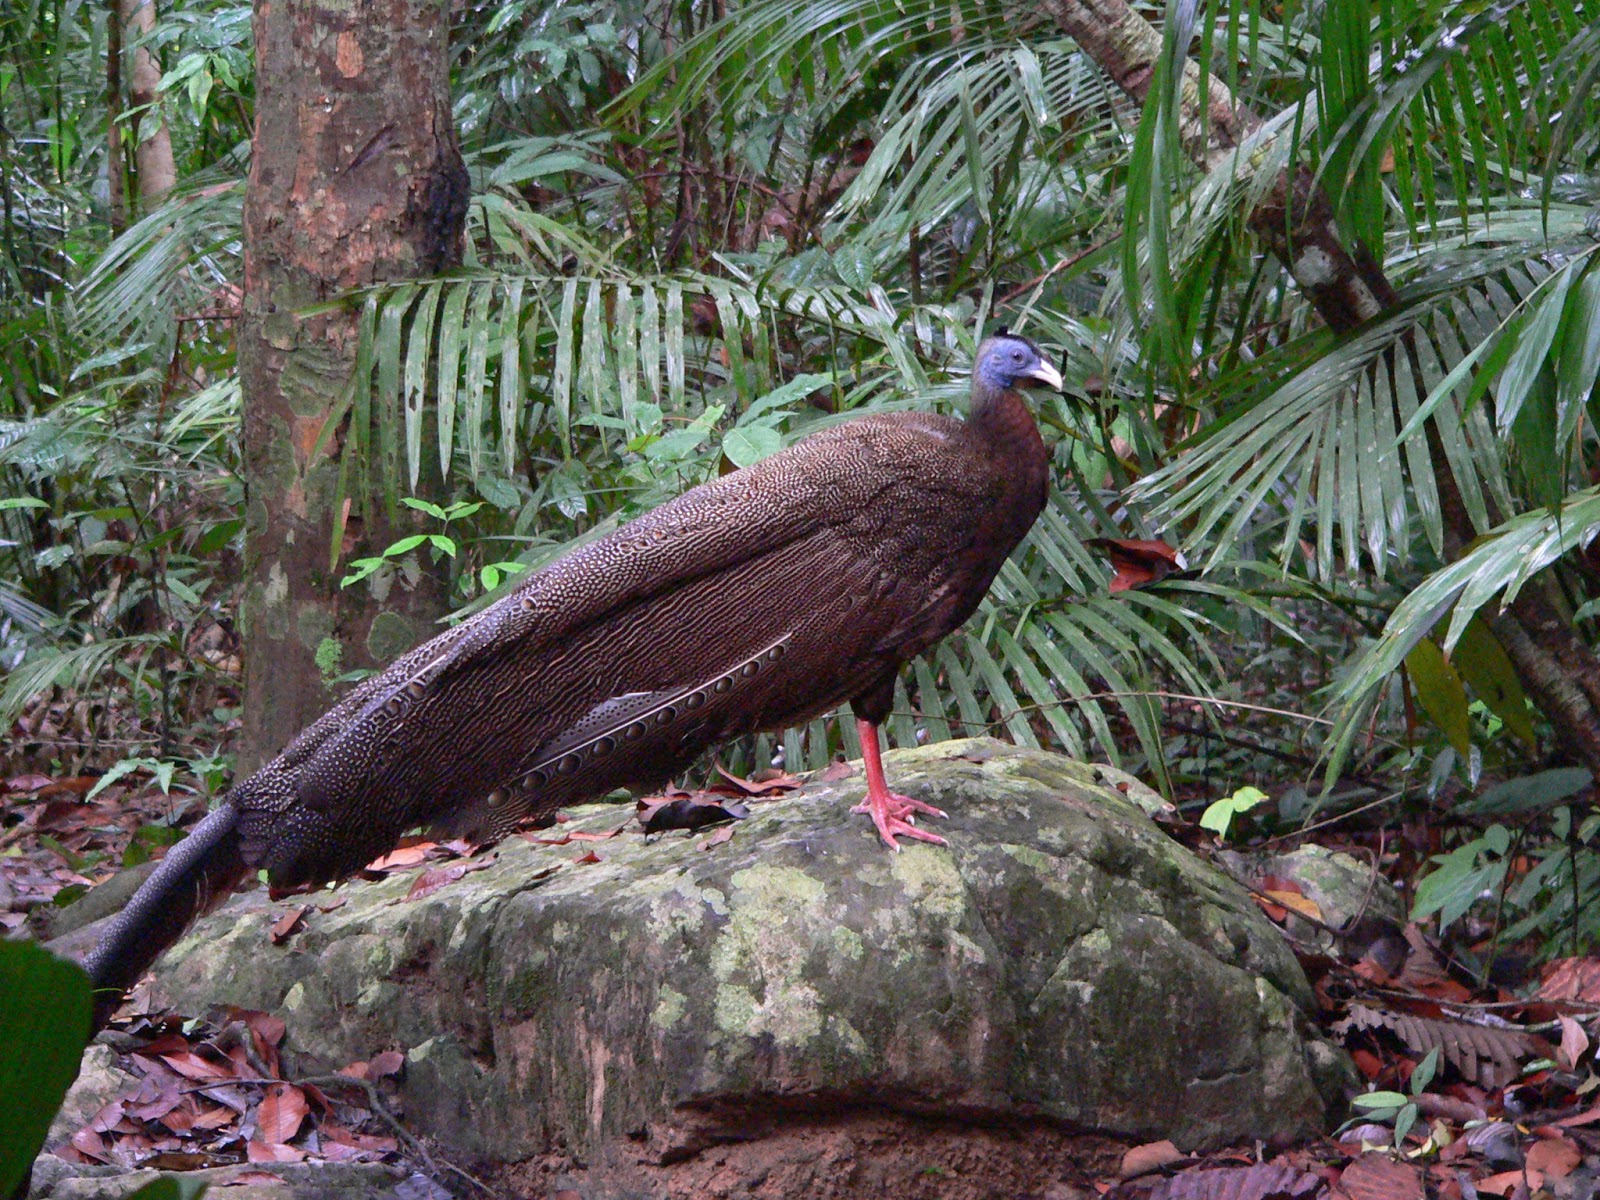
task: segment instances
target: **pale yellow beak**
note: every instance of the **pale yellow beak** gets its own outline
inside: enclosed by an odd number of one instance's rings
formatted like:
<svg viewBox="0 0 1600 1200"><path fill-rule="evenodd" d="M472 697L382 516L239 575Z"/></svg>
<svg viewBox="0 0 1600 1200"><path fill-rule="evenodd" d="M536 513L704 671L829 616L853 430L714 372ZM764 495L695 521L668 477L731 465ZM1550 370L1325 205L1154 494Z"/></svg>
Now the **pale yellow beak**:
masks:
<svg viewBox="0 0 1600 1200"><path fill-rule="evenodd" d="M1059 372L1051 363L1041 360L1037 367L1027 374L1020 377L1018 382L1030 382L1045 386L1054 391L1061 391L1064 385L1064 380Z"/></svg>

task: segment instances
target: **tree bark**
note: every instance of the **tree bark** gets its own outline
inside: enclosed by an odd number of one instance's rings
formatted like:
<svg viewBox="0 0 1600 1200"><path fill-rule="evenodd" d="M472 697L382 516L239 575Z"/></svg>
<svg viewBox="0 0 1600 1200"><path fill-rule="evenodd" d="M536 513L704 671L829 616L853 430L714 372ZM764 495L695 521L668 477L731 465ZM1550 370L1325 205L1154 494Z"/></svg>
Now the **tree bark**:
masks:
<svg viewBox="0 0 1600 1200"><path fill-rule="evenodd" d="M281 747L333 699L325 678L385 662L425 637L443 605L438 580L426 569L415 587L397 581L374 616L374 594L365 585L341 592L342 565L330 571L331 531L344 527L341 565L360 554L374 554L415 527L385 515L384 506L355 497L347 524L336 510L345 428L317 444L357 365L358 315L352 306L309 315L302 310L363 284L428 274L459 263L469 183L453 132L448 84L448 7L433 0L371 0L355 5L325 0L258 0L253 18L257 51L257 123L244 217L245 279L238 352L245 399L243 442L247 496L244 625L245 714L240 769L247 772Z"/></svg>
<svg viewBox="0 0 1600 1200"><path fill-rule="evenodd" d="M154 0L117 0L127 40L132 45L129 79L129 103L135 109L140 111L139 128L135 133L135 166L142 211L147 212L160 204L176 184L176 170L169 127L159 104L159 83L162 71L153 54L140 41L149 35L155 24ZM141 136L139 131L149 128L145 122L155 123L148 136Z"/></svg>
<svg viewBox="0 0 1600 1200"><path fill-rule="evenodd" d="M1398 297L1379 264L1361 248L1348 251L1338 231L1331 202L1305 165L1298 164L1281 174L1258 207L1247 216L1248 224L1290 272L1323 319L1336 333L1352 330L1394 304ZM1488 624L1508 654L1524 686L1555 728L1558 740L1600 778L1600 660L1536 586L1530 586ZM1131 100L1144 103L1162 48L1162 35L1122 0L1047 0L1047 7L1059 26L1084 49ZM1260 117L1236 101L1224 83L1213 76L1206 81L1207 111L1200 113L1201 68L1191 60L1185 62L1179 137L1192 161L1208 172L1262 123ZM1478 534L1462 500L1435 424L1427 425L1427 446L1440 497L1447 558L1454 559Z"/></svg>
<svg viewBox="0 0 1600 1200"><path fill-rule="evenodd" d="M127 228L127 220L121 119L122 107L122 27L118 4L113 0L107 19L106 102L107 126L107 171L109 222L113 235L119 235Z"/></svg>

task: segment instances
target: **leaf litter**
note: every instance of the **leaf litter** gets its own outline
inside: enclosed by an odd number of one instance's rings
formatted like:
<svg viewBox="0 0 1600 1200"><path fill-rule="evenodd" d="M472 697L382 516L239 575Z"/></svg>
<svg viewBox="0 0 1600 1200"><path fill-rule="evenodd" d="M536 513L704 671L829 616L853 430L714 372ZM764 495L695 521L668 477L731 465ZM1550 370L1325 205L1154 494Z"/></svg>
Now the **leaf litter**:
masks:
<svg viewBox="0 0 1600 1200"><path fill-rule="evenodd" d="M1600 958L1558 959L1518 991L1482 983L1460 970L1451 953L1415 925L1370 931L1336 928L1295 880L1268 876L1253 891L1257 904L1285 930L1315 989L1324 1028L1343 1041L1373 1092L1391 1092L1415 1110L1396 1149L1394 1115L1350 1121L1334 1136L1263 1159L1258 1148L1171 1159L1168 1147L1135 1147L1094 1189L1117 1200L1381 1200L1487 1200L1592 1200L1600 1179L1600 1081L1593 1059L1600 1005ZM277 1056L284 1023L266 1014L225 1010L185 1035L183 1020L166 1013L124 1018L118 1033L134 1084L71 1135L57 1153L77 1161L173 1169L306 1159L341 1161L394 1160L405 1138L371 1090L389 1086L405 1060L397 1050L344 1068L352 1087L285 1078ZM14 823L0 837L0 895L9 895L0 927L14 930L28 915L112 875L138 840L147 840L158 856L166 843L148 831L191 823L204 810L129 779L88 798L96 777L21 775L0 782ZM679 828L718 827L701 842L707 851L727 842L750 805L784 794L799 782L780 772L762 780L739 777L718 767L723 783L698 793L670 787L637 805L641 827L659 813L692 814ZM493 862L470 845L416 839L369 865L368 875L419 871L407 899L417 899ZM521 835L548 846L590 844L579 862L602 861L592 847L628 833L628 824L598 832L574 827L559 814L553 836ZM339 895L326 902L291 907L277 925L279 938L293 938L315 911L332 912L346 902ZM1307 926L1334 932L1333 947L1311 948L1298 939ZM1421 1064L1436 1053L1436 1072L1422 1087L1411 1086ZM848 778L855 769L840 762L824 778ZM1173 836L1199 840L1179 823Z"/></svg>

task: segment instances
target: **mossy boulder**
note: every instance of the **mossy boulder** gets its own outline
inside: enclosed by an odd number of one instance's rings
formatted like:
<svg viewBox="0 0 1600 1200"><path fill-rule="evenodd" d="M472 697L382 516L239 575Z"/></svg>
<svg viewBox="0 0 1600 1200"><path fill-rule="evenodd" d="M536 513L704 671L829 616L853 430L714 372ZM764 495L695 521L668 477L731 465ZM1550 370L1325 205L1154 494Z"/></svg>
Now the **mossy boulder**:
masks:
<svg viewBox="0 0 1600 1200"><path fill-rule="evenodd" d="M1137 1139L1170 1138L1185 1149L1258 1138L1278 1144L1321 1129L1342 1064L1303 1019L1309 988L1279 934L1238 886L1168 839L1133 800L1142 790L1129 776L1048 754L977 739L888 755L893 785L947 809L948 850L913 842L891 854L865 819L847 815L864 791L860 772L755 805L729 841L711 846L709 832L644 839L627 808L588 806L561 830L631 828L607 842L553 846L509 838L493 865L408 902L413 874L343 887L339 907L310 913L304 928L279 947L267 935L288 904L243 894L196 927L157 969L157 994L191 1012L218 1001L279 1012L294 1049L323 1068L404 1049L406 1118L450 1149L482 1162L514 1162L561 1149L587 1161L674 1162L722 1140L750 1138L794 1115L861 1106L932 1118L1036 1121ZM592 847L602 861L575 861Z"/></svg>

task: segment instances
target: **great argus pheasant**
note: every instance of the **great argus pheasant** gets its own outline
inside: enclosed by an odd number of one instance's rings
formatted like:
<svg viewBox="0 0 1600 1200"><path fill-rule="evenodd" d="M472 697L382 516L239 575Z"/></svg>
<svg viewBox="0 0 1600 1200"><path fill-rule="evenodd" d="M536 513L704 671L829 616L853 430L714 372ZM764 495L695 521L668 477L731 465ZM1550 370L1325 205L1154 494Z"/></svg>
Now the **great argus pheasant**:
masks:
<svg viewBox="0 0 1600 1200"><path fill-rule="evenodd" d="M1031 383L1059 389L1062 377L1030 341L1001 331L978 347L966 420L915 412L865 416L812 436L754 465L703 484L532 574L504 599L407 654L361 685L242 783L170 853L117 917L85 963L97 987L97 1025L113 1012L123 992L186 927L256 868L283 887L344 877L391 848L404 830L427 825L444 835L490 842L531 818L624 786L653 786L689 765L707 747L748 732L793 726L850 700L859 725L868 789L861 807L891 849L904 836L944 844L915 819L942 812L888 788L879 756L878 726L888 713L899 668L966 620L1046 502L1048 455L1018 387Z"/></svg>

